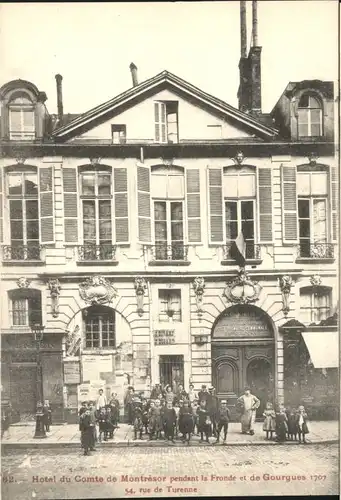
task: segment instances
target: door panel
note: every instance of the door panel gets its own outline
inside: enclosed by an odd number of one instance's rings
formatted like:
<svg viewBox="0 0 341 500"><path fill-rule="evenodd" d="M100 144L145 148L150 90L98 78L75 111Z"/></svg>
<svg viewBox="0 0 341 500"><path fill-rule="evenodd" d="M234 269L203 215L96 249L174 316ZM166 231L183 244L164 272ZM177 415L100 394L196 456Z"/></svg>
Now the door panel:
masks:
<svg viewBox="0 0 341 500"><path fill-rule="evenodd" d="M247 379L247 384L251 387L251 392L259 398L260 402L260 406L257 411L257 417L261 418L262 414L268 401L274 404L274 396L273 372L272 363L268 359L256 358L248 363L246 375Z"/></svg>
<svg viewBox="0 0 341 500"><path fill-rule="evenodd" d="M11 402L14 410L19 411L21 416L25 414L35 416L36 396L36 381L37 371L36 366L12 365L11 368Z"/></svg>

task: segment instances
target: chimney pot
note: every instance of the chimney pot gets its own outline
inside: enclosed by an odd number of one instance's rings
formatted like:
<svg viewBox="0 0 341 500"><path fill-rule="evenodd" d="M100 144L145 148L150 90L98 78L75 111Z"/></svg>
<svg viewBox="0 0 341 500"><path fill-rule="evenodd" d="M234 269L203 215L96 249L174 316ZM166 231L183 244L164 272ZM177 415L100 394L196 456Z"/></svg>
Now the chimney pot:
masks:
<svg viewBox="0 0 341 500"><path fill-rule="evenodd" d="M57 109L58 119L59 125L61 125L63 120L63 106L62 87L62 82L63 78L61 74L56 74L55 77L56 81L57 93Z"/></svg>
<svg viewBox="0 0 341 500"><path fill-rule="evenodd" d="M132 62L130 65L130 69L132 78L133 87L137 86L138 84L137 70L137 66Z"/></svg>
<svg viewBox="0 0 341 500"><path fill-rule="evenodd" d="M247 55L247 42L246 21L246 2L245 0L241 0L240 3L240 22L241 50L241 57L246 59Z"/></svg>
<svg viewBox="0 0 341 500"><path fill-rule="evenodd" d="M253 45L254 47L258 46L258 23L257 4L257 0L253 0L252 3L252 29Z"/></svg>

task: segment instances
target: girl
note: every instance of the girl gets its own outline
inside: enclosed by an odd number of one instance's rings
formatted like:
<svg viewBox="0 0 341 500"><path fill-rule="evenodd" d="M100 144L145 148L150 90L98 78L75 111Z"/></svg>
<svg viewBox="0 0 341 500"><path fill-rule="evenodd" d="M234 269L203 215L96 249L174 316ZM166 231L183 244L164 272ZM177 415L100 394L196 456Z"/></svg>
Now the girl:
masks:
<svg viewBox="0 0 341 500"><path fill-rule="evenodd" d="M150 405L148 413L148 426L149 440L153 440L152 439L154 435L156 426L155 407L155 403L154 401L150 401Z"/></svg>
<svg viewBox="0 0 341 500"><path fill-rule="evenodd" d="M187 442L188 446L189 444L191 435L193 432L193 426L194 428L193 421L192 410L190 406L189 405L189 401L185 400L182 407L180 408L179 415L179 429L180 431L183 435L183 442Z"/></svg>
<svg viewBox="0 0 341 500"><path fill-rule="evenodd" d="M158 398L155 402L154 414L155 416L155 427L156 439L162 439L161 433L162 429L162 416L161 412L162 412L161 404L159 399Z"/></svg>
<svg viewBox="0 0 341 500"><path fill-rule="evenodd" d="M287 424L287 417L285 411L284 405L279 405L278 411L276 413L276 439L278 442L282 442L286 441L286 437L288 429Z"/></svg>
<svg viewBox="0 0 341 500"><path fill-rule="evenodd" d="M178 402L175 402L174 406L173 407L175 411L176 417L175 433L176 437L178 437L179 425L178 427L179 421L179 417L180 407Z"/></svg>
<svg viewBox="0 0 341 500"><path fill-rule="evenodd" d="M305 435L309 433L309 430L307 425L307 421L308 417L304 407L303 405L302 405L298 407L298 411L296 417L298 425L298 431L299 443L301 443L301 437L304 444L305 442L306 444Z"/></svg>
<svg viewBox="0 0 341 500"><path fill-rule="evenodd" d="M197 414L198 408L198 401L199 400L195 399L191 406L192 408L193 420L194 426L193 433L195 433L195 435L199 435L198 428L198 412Z"/></svg>
<svg viewBox="0 0 341 500"><path fill-rule="evenodd" d="M273 411L273 407L272 403L268 402L266 404L266 408L263 413L264 421L263 425L263 429L266 433L266 439L272 439L273 433L276 429L276 414L274 410Z"/></svg>
<svg viewBox="0 0 341 500"><path fill-rule="evenodd" d="M139 439L142 440L143 425L142 416L142 410L140 406L136 405L134 409L133 423L134 433L134 440L138 439L137 438L137 434L139 434Z"/></svg>
<svg viewBox="0 0 341 500"><path fill-rule="evenodd" d="M211 421L210 419L208 410L206 408L206 400L202 400L201 399L200 404L198 411L198 429L200 433L201 436L200 443L204 442L203 436L205 433L206 443L209 443L209 437L211 433Z"/></svg>

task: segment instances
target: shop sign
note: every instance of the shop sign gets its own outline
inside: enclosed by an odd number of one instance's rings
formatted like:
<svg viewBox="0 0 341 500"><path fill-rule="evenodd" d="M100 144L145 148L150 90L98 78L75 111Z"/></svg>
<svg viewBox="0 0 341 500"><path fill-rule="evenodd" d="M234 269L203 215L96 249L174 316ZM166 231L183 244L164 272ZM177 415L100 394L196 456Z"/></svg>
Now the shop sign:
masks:
<svg viewBox="0 0 341 500"><path fill-rule="evenodd" d="M80 366L79 362L65 362L64 365L64 383L67 384L79 384L80 382Z"/></svg>
<svg viewBox="0 0 341 500"><path fill-rule="evenodd" d="M108 355L82 355L83 379L84 381L91 380L97 380L100 378L100 374L104 372L113 372L113 367L112 354Z"/></svg>
<svg viewBox="0 0 341 500"><path fill-rule="evenodd" d="M272 337L273 334L265 316L254 309L240 306L234 306L223 315L218 321L214 329L213 335L217 338L250 337Z"/></svg>
<svg viewBox="0 0 341 500"><path fill-rule="evenodd" d="M154 345L166 345L175 344L175 330L169 330L163 329L165 330L154 330L153 335L154 333Z"/></svg>

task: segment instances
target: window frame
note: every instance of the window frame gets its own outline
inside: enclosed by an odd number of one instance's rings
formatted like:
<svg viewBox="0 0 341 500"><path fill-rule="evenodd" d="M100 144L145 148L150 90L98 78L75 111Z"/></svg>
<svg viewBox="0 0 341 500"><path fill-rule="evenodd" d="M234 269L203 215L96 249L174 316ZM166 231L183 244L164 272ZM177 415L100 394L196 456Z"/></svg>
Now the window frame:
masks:
<svg viewBox="0 0 341 500"><path fill-rule="evenodd" d="M185 199L172 199L152 198L153 218L153 239L154 245L157 245L156 235L155 231L156 225L155 214L155 203L166 203L166 221L165 219L166 224L167 238L165 242L167 246L172 246L174 242L175 244L182 241L182 245L185 245L187 240L186 236L185 215ZM183 236L182 240L171 240L171 229L172 225L171 214L171 203L182 203L182 222ZM161 240L158 240L159 243L162 243Z"/></svg>
<svg viewBox="0 0 341 500"><path fill-rule="evenodd" d="M174 322L179 323L183 323L182 304L182 292L180 288L174 288L169 289L165 288L158 288L158 323L172 323ZM173 294L171 293L178 294L177 297L179 300L179 311L174 311L175 313L178 312L178 320L176 315L169 316L166 311L172 309L169 307L174 301L171 296ZM164 301L160 295L163 294L169 296ZM160 304L166 304L163 311Z"/></svg>
<svg viewBox="0 0 341 500"><path fill-rule="evenodd" d="M328 196L310 195L312 196L298 196L297 199L298 226L298 233L299 245L302 240L308 239L304 237L301 237L300 222L302 220L309 220L309 244L311 245L317 243L328 244L330 240L329 228L328 209ZM326 218L325 222L326 230L326 236L325 241L316 241L314 233L314 222L313 218L314 214L314 201L324 201L325 203ZM309 219L305 218L300 218L299 209L299 202L302 200L309 200Z"/></svg>
<svg viewBox="0 0 341 500"><path fill-rule="evenodd" d="M8 292L10 324L12 328L26 328L31 326L31 324L38 323L42 324L42 316L43 312L42 301L42 295L40 290L34 289L25 290L21 289L11 290ZM14 317L14 312L18 312L18 318L21 312L25 315L25 323L15 324ZM19 302L22 301L25 303L25 307L22 309L18 308L14 308L14 302ZM34 322L30 322L30 317L39 311L39 321ZM37 301L40 305L40 309L35 309L31 307L30 302L33 301Z"/></svg>
<svg viewBox="0 0 341 500"><path fill-rule="evenodd" d="M105 306L99 306L95 305L89 307L83 311L82 317L83 323L83 349L87 352L91 351L108 350L116 350L116 312L115 310ZM87 320L88 318L92 319L97 318L98 320L98 341L99 345L97 347L93 345L94 343L94 334L93 327L90 332L91 336L91 346L87 346L88 339L87 336ZM103 328L104 323L103 318L108 321L108 343L110 340L110 333L112 333L113 345L103 345L103 335L105 332ZM111 329L113 325L113 334Z"/></svg>
<svg viewBox="0 0 341 500"><path fill-rule="evenodd" d="M8 126L9 136L10 140L29 141L36 139L36 131L37 133L35 110L35 106L30 97L25 93L18 94L14 94L8 104ZM12 120L11 116L13 112L18 113L20 112L20 130L12 130ZM33 120L32 130L25 131L25 124L24 113L30 112L32 116ZM16 100L21 98L25 99L30 102L24 103L15 103Z"/></svg>
<svg viewBox="0 0 341 500"><path fill-rule="evenodd" d="M126 124L112 124L111 126L112 140L112 144L116 145L117 144L126 144L127 140L127 128ZM119 140L117 141L114 140L114 133L118 133L119 134ZM120 136L121 132L123 136L123 137Z"/></svg>
<svg viewBox="0 0 341 500"><path fill-rule="evenodd" d="M332 287L327 287L319 286L315 288L311 286L305 286L300 289L299 297L300 299L300 311L310 311L310 323L305 322L302 317L302 322L309 325L314 323L318 323L327 318L331 315L332 305ZM315 304L316 296L321 296L326 297L328 304L327 306L319 306ZM309 307L302 307L302 302L301 298L303 294L310 297L310 303ZM325 317L318 317L317 312L322 310L326 310L326 314Z"/></svg>
<svg viewBox="0 0 341 500"><path fill-rule="evenodd" d="M154 142L160 144L179 144L179 101L175 100L154 100ZM169 125L176 123L176 139L173 141L170 140L169 135L175 132L169 132ZM169 116L174 115L172 114L176 115L176 122L169 122ZM168 110L173 104L177 110L175 111ZM159 127L157 135L157 126Z"/></svg>
<svg viewBox="0 0 341 500"><path fill-rule="evenodd" d="M299 98L298 102L297 113L297 132L298 138L310 137L311 138L323 137L324 133L323 112L323 103L320 97L314 93L308 92L304 92ZM311 116L313 110L319 110L319 118L320 116L319 124L319 135L313 135L311 129L312 125L316 125L316 123L312 121ZM300 110L307 110L307 123L303 124L307 125L308 133L306 134L300 134L300 125L302 125L300 113ZM306 107L300 106L301 99L306 96L308 97L308 106ZM310 100L311 98L315 99L319 105L318 108L310 106Z"/></svg>

